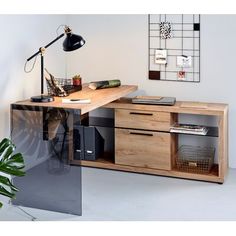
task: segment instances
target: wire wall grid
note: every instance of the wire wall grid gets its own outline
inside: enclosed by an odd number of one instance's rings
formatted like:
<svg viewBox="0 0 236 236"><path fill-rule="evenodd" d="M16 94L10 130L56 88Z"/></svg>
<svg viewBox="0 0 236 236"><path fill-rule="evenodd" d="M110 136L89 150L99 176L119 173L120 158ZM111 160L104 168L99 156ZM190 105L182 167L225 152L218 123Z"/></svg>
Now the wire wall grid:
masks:
<svg viewBox="0 0 236 236"><path fill-rule="evenodd" d="M148 16L149 59L148 63L149 73L149 79L153 80L168 81L195 82L200 82L200 14L185 14L181 15L173 14L152 14Z"/></svg>

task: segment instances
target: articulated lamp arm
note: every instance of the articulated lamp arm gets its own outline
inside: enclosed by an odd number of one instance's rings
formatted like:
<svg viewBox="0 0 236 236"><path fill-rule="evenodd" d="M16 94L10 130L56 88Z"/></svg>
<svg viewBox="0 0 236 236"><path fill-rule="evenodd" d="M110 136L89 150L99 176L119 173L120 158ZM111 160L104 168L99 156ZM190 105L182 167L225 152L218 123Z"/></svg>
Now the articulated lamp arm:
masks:
<svg viewBox="0 0 236 236"><path fill-rule="evenodd" d="M54 100L55 99L51 96L42 94L44 93L44 53L46 49L47 48L53 44L61 38L66 35L66 38L63 43L63 50L68 52L73 51L81 47L85 44L85 40L79 35L73 34L71 30L68 26L65 26L64 31L64 33L63 33L57 37L45 46L44 47L40 47L39 50L26 60L25 68L24 68L26 73L31 72L34 66L34 63L32 68L30 71L26 71L26 66L27 62L31 60L40 54L41 58L41 94L42 95L38 96L31 97L31 101L34 102L49 102Z"/></svg>

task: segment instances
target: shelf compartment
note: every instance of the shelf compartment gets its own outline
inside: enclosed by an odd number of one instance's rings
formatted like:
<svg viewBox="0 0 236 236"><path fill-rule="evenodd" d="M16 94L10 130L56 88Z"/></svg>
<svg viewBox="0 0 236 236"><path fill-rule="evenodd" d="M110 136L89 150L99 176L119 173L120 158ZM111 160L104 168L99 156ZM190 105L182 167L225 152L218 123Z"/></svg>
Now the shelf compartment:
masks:
<svg viewBox="0 0 236 236"><path fill-rule="evenodd" d="M90 118L89 116L89 126L94 126L103 127L110 128L114 128L114 118L100 117L95 117L91 116Z"/></svg>
<svg viewBox="0 0 236 236"><path fill-rule="evenodd" d="M92 126L108 128L114 128L114 118L101 117L93 116L85 116L82 120L81 125L86 126ZM79 122L78 125L80 125Z"/></svg>

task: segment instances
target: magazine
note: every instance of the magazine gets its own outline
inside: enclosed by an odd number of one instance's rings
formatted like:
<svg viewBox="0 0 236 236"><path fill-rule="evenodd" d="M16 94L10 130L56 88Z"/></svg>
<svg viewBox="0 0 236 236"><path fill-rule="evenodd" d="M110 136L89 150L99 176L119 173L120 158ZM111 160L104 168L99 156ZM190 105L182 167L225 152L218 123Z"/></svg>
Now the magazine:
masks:
<svg viewBox="0 0 236 236"><path fill-rule="evenodd" d="M174 126L170 127L170 132L173 133L184 133L189 134L206 135L208 131L208 129L206 127L198 125L181 124L175 124Z"/></svg>

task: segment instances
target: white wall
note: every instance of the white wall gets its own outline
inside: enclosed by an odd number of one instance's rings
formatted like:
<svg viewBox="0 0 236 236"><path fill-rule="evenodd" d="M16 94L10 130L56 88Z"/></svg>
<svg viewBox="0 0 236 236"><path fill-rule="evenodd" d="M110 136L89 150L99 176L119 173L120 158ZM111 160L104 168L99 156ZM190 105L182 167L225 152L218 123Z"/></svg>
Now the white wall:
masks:
<svg viewBox="0 0 236 236"><path fill-rule="evenodd" d="M79 32L86 40L86 45L79 51L74 54L69 56L68 65L68 72L71 76L77 73L81 74L84 81L89 81L103 79L112 79L117 78L121 80L123 84L138 84L141 94L168 96L174 96L179 100L187 100L213 102L221 102L230 104L229 127L229 144L230 166L236 168L236 147L234 143L236 139L236 101L235 96L236 92L235 85L236 26L236 15L202 15L201 20L201 81L199 84L189 83L154 81L148 80L148 28L147 15L70 15L68 19L69 23L73 28L75 32Z"/></svg>
<svg viewBox="0 0 236 236"><path fill-rule="evenodd" d="M57 26L66 22L66 15L0 15L0 19L1 37L0 42L1 46L0 59L0 134L0 140L4 137L9 136L10 103L20 100L28 98L33 95L40 95L40 58L38 58L34 70L29 74L24 73L24 64L27 58L39 49L39 47L43 46L55 38ZM45 60L46 67L54 74L60 76L64 76L65 72L65 55L62 49L61 42L56 43L46 51ZM29 63L29 68L31 64Z"/></svg>
<svg viewBox="0 0 236 236"><path fill-rule="evenodd" d="M201 22L201 80L200 84L156 81L148 80L148 38L147 15L29 15L0 15L0 24L2 31L1 41L0 72L0 86L1 90L0 97L1 104L0 109L0 139L9 135L9 108L11 102L27 98L40 92L40 69L39 59L33 72L26 75L23 70L25 60L41 46L43 46L56 36L55 31L58 25L67 22L72 28L74 32L82 35L86 41L86 45L79 50L66 55L61 48L62 40L49 48L46 53L45 60L46 67L56 76L70 77L78 73L82 75L84 83L94 80L119 78L125 84L138 84L141 94L168 96L174 96L179 100L187 100L230 103L229 128L229 141L230 167L236 167L236 147L233 142L236 138L236 104L234 82L234 73L236 49L236 15L202 15Z"/></svg>

